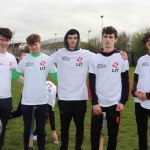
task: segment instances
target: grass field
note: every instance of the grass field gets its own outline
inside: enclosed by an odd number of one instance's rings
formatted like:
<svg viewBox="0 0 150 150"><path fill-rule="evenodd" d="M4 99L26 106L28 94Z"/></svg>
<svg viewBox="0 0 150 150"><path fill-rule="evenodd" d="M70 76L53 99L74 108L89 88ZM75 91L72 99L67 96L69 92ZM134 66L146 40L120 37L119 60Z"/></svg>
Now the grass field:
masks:
<svg viewBox="0 0 150 150"><path fill-rule="evenodd" d="M134 105L133 98L130 94L130 98L129 100L126 104L124 111L123 110L122 115L120 129L118 140L118 143L117 150L138 150L138 142L137 135L135 118L134 111ZM10 120L9 121L7 127L5 139L5 143L3 149L4 150L23 150L23 122L22 117ZM83 147L82 145L83 150L90 150L90 122L91 104L89 100L88 101L88 107L85 119L85 134L84 138ZM20 96L19 92L22 88L22 85L18 84L16 81L12 81L12 89L13 103L13 107L14 111L16 109L19 102ZM53 144L51 136L51 132L49 124L47 124L46 127L47 137L46 146L46 150L59 150L60 144L57 145ZM75 127L72 121L70 128L69 150L74 150L75 136ZM60 142L60 128L59 113L57 103L55 107L56 127L58 136ZM133 79L133 73L135 68L134 67L130 67L130 87L132 87ZM107 144L107 128L105 132L106 134L105 139L104 150L106 150ZM34 142L34 150L37 150L37 144L38 143ZM50 76L47 80L51 80ZM150 124L149 127L150 129ZM150 148L150 143L149 146Z"/></svg>

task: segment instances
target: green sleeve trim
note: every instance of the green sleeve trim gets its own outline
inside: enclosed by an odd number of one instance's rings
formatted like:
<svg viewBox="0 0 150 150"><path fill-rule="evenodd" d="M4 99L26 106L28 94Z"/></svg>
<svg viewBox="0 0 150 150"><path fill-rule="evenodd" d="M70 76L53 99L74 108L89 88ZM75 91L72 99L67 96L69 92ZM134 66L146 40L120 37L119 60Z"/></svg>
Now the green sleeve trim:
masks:
<svg viewBox="0 0 150 150"><path fill-rule="evenodd" d="M55 79L57 82L57 72L53 73L50 73L50 74L54 80Z"/></svg>
<svg viewBox="0 0 150 150"><path fill-rule="evenodd" d="M18 79L21 75L21 73L20 73L15 70L15 71L12 72L12 79Z"/></svg>

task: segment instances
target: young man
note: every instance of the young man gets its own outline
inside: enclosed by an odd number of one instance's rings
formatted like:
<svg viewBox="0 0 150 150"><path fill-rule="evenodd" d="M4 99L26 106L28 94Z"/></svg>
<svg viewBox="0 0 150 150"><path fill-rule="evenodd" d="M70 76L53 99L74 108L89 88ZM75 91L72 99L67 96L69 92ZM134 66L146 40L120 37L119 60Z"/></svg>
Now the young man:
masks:
<svg viewBox="0 0 150 150"><path fill-rule="evenodd" d="M89 93L92 104L91 128L91 146L92 150L97 150L99 149L99 145L100 133L102 127L102 123L103 117L102 112L106 112L107 123L108 131L108 137L109 135L107 150L115 150L117 145L117 141L120 119L120 113L124 108L125 103L128 99L129 89L129 79L128 75L129 65L127 60L123 60L119 52L114 46L114 45L117 41L117 30L111 26L105 28L103 28L102 35L103 49L96 55L91 58L89 66Z"/></svg>
<svg viewBox="0 0 150 150"><path fill-rule="evenodd" d="M68 150L69 134L69 129L71 120L73 119L76 126L76 132L75 149L77 150L81 150L82 142L83 144L84 124L84 119L86 111L87 106L86 101L88 98L86 83L86 79L88 70L89 62L90 59L94 54L87 50L80 49L80 35L78 31L74 29L70 29L66 34L64 38L64 42L65 48L63 48L51 55L53 62L57 64L58 74L58 96L59 100L58 103L60 112L61 130L61 143L60 150Z"/></svg>
<svg viewBox="0 0 150 150"><path fill-rule="evenodd" d="M63 150L68 150L69 133L69 129L70 123L73 117L76 127L76 136L75 149L77 150L81 150L81 146L83 141L84 123L84 119L86 111L87 105L86 106L86 101L88 98L87 90L86 85L86 77L87 75L89 62L90 58L93 54L87 50L84 50L80 49L80 36L78 31L74 29L70 29L66 34L64 38L64 42L65 48L63 48L51 55L51 57L54 63L57 63L58 75L58 95L59 99L58 103L60 112L61 130L61 145L60 149Z"/></svg>
<svg viewBox="0 0 150 150"><path fill-rule="evenodd" d="M10 90L11 92L11 85L12 71L17 67L17 63L15 57L9 53L8 54L7 49L10 43L12 36L12 32L7 28L2 28L1 26L0 31L0 150L1 150L4 143L4 139L6 127L8 121L12 108L12 96ZM23 78L21 77L19 77L17 81L21 83L23 83Z"/></svg>
<svg viewBox="0 0 150 150"><path fill-rule="evenodd" d="M47 107L48 99L47 90L45 84L48 73L51 73L52 76L56 77L56 68L49 57L49 56L46 55L40 52L41 43L41 39L39 35L35 34L31 34L31 35L27 37L26 41L30 50L30 55L28 55L24 56L22 60L20 61L16 70L18 73L24 73L24 85L22 94L21 107L21 111L23 115L24 127L24 150L28 150L29 139L31 124L32 110L34 105L38 107L35 112L36 123L37 131L37 139L38 149L40 150L44 150L45 148L45 135L46 137L45 128L45 123L47 111Z"/></svg>
<svg viewBox="0 0 150 150"><path fill-rule="evenodd" d="M139 143L139 150L147 150L148 146L147 141L148 141L147 137L148 123L148 117L150 117L150 90L149 81L148 83L150 76L150 32L146 32L148 33L145 33L142 39L143 44L147 47L148 51L148 54L145 55L140 58L139 59L135 70L134 77L134 81L133 85L132 92L131 92L134 98L135 106L135 112L137 127Z"/></svg>

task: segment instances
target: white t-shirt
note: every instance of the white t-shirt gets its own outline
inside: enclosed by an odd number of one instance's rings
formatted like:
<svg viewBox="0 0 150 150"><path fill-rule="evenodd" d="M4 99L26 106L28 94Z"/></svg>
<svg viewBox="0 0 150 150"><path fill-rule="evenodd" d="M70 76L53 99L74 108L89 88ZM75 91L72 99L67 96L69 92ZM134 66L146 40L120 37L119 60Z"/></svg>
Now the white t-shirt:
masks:
<svg viewBox="0 0 150 150"><path fill-rule="evenodd" d="M149 84L150 76L150 57L147 53L147 55L145 55L139 58L135 71L136 74L138 74L138 80L137 87L137 91L148 92L150 92L150 82ZM136 97L134 97L134 101L140 103L141 103L141 105L143 108L150 109L150 100L140 101L142 100L140 100Z"/></svg>
<svg viewBox="0 0 150 150"><path fill-rule="evenodd" d="M7 98L11 97L11 86L12 70L15 69L17 67L17 63L15 57L9 53L7 52L5 53L0 53L0 99Z"/></svg>
<svg viewBox="0 0 150 150"><path fill-rule="evenodd" d="M20 61L16 70L17 72L24 73L24 84L21 103L25 105L35 105L46 104L48 103L48 99L47 90L46 85L45 87L46 80L48 73L53 73L57 71L56 68L51 60L52 59L48 56L42 53L40 56L36 57L29 55L24 56L22 60Z"/></svg>
<svg viewBox="0 0 150 150"><path fill-rule="evenodd" d="M127 71L125 70L129 70L129 65L127 59L125 62L122 58L120 54L121 53L115 53L108 57L102 55L102 54L99 53L97 54L91 58L89 66L89 72L95 74L96 76L96 89L95 89L97 97L98 97L98 102L100 106L107 107L117 104L118 104L121 98L122 84L121 79L122 81L121 74L121 73Z"/></svg>
<svg viewBox="0 0 150 150"><path fill-rule="evenodd" d="M48 92L48 104L53 107L54 107L55 103L56 96L56 92L57 90L55 84L50 81L46 81L46 85Z"/></svg>
<svg viewBox="0 0 150 150"><path fill-rule="evenodd" d="M94 55L95 54L87 50L82 50L82 49L75 51L69 51L65 48L63 48L51 55L51 57L53 62L58 64L57 65L58 73L57 71L58 83L58 94L59 100L63 100L67 101L74 100L87 100L88 98L86 83L87 72L88 72L89 61L92 55Z"/></svg>

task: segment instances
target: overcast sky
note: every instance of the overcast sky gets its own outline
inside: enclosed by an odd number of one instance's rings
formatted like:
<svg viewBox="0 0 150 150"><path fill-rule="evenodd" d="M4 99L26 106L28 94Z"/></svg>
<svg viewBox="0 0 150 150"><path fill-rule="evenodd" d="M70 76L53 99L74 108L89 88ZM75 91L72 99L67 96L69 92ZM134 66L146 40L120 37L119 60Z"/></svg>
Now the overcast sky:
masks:
<svg viewBox="0 0 150 150"><path fill-rule="evenodd" d="M134 32L150 26L150 0L0 0L0 27L5 27L9 28L13 31L15 31L15 41L21 41L19 40L25 41L26 37L31 34L34 33L40 34L43 40L55 38L55 33L57 33L56 38L60 37L64 37L65 33L70 29L73 28L77 29L80 33L82 39L87 40L88 38L88 31L91 30L89 34L89 39L95 36L100 35L101 31L102 21L101 15L104 15L103 22L103 27L112 25L114 27L119 31L125 31L129 33L133 33Z"/></svg>

